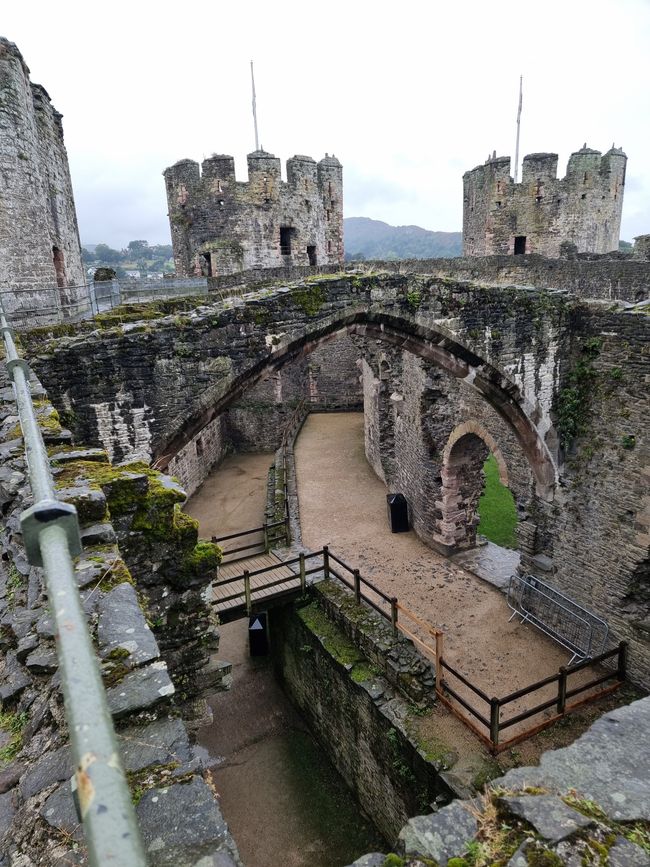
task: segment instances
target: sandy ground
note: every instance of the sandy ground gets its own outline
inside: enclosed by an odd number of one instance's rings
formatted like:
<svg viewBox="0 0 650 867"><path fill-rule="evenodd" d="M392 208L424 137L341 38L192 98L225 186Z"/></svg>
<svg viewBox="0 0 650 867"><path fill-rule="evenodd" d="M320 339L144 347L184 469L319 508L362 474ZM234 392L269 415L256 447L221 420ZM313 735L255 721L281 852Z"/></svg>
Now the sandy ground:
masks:
<svg viewBox="0 0 650 867"><path fill-rule="evenodd" d="M569 660L567 652L532 628L509 622L510 611L501 592L425 546L414 534L391 534L387 525L385 489L366 461L363 443L363 418L361 413L310 415L295 447L303 539L313 549L326 544L353 566L424 619L445 630L445 656L489 694L501 695L554 672ZM245 454L227 457L186 505L187 511L199 520L203 539L257 526L263 522L267 472L274 456ZM213 754L240 755L246 763L252 724L253 738L263 718L270 736L287 721L287 709L272 710L264 698L262 718L252 699L257 689L263 694L262 677L271 679L269 670L259 669L259 679L254 669L242 669L252 675L253 689L215 696L215 729L206 742ZM591 705L499 757L501 767L535 763L542 751L570 743L598 716L633 695L624 693ZM459 759L453 770L467 781L486 769L486 753L477 738L441 705L432 718L423 718L423 734L447 743ZM227 630L246 627L234 624L224 628L220 656L235 663L235 678L244 658L227 637ZM231 796L238 809L246 810L245 793ZM278 744L274 760L269 756L261 762L278 763ZM238 767L228 759L226 767ZM540 691L534 701L544 700Z"/></svg>
<svg viewBox="0 0 650 867"><path fill-rule="evenodd" d="M329 544L332 551L389 595L395 597L421 619L444 631L444 658L488 695L501 697L558 671L559 667L568 664L570 653L532 627L512 619L504 593L427 547L413 532L392 535L387 524L386 487L376 476L365 458L362 413L311 414L296 443L295 454L303 544L315 550ZM510 705L501 712L503 720L558 694L555 684ZM439 721L440 730L446 729L450 739L463 751L468 745L468 731L462 732L453 720ZM551 715L551 710L503 733L503 741ZM570 687L593 678L594 670L586 669L571 679ZM472 704L488 718L490 709L486 703L472 695ZM447 673L450 685L468 699L471 694ZM425 637L416 627L413 631Z"/></svg>
<svg viewBox="0 0 650 867"><path fill-rule="evenodd" d="M385 485L378 479L365 459L363 439L363 418L361 414L311 414L298 440L295 451L303 542L307 547L318 548L325 544L388 594L395 596L416 614L445 632L445 655L491 696L505 694L556 671L567 662L567 652L542 636L536 629L509 620L511 612L502 593L427 547L413 532L392 534L387 522Z"/></svg>
<svg viewBox="0 0 650 867"><path fill-rule="evenodd" d="M228 456L210 475L185 505L185 511L199 521L201 537L209 539L213 536L219 537L250 528L262 526L264 519L266 491L268 471L274 460L274 453L238 454ZM261 533L244 540L235 540L224 545L224 549L263 539Z"/></svg>

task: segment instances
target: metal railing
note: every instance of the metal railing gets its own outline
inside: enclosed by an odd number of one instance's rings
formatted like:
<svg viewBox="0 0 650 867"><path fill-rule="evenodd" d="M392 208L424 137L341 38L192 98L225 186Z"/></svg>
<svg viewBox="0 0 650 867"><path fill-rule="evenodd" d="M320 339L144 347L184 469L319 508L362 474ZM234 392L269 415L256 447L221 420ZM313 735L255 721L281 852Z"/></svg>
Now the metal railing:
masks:
<svg viewBox="0 0 650 867"><path fill-rule="evenodd" d="M21 514L21 526L29 563L43 568L46 588L56 629L56 646L73 760L80 817L83 823L90 864L94 867L105 867L109 864L136 867L147 864L129 789L121 763L101 675L80 598L72 558L82 551L77 514L74 506L59 501L56 496L48 458L32 400L29 380L30 370L26 362L18 356L11 329L0 302L0 329L3 334L7 367L12 380L25 447L25 452L34 504Z"/></svg>
<svg viewBox="0 0 650 867"><path fill-rule="evenodd" d="M513 612L511 620L518 615L522 618L522 624L529 622L569 650L573 655L568 665L577 660L587 659L604 651L608 640L609 632L607 623L601 618L537 577L532 575L512 575L508 585L507 603Z"/></svg>

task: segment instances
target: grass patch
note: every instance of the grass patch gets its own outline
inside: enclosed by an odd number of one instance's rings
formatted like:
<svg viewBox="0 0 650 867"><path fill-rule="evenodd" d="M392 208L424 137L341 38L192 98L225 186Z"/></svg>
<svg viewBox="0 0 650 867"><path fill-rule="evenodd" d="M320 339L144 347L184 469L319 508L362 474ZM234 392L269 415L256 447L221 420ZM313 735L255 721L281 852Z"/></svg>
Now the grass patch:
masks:
<svg viewBox="0 0 650 867"><path fill-rule="evenodd" d="M484 466L485 480L485 488L479 501L478 508L480 519L479 532L492 542L502 547L513 549L517 549L517 540L515 531L517 524L517 515L513 496L509 489L500 482L498 466L494 455L490 454Z"/></svg>
<svg viewBox="0 0 650 867"><path fill-rule="evenodd" d="M23 745L23 730L28 721L28 714L25 712L18 714L7 712L0 712L0 729L10 735L10 739L0 750L0 768L10 764L20 751Z"/></svg>

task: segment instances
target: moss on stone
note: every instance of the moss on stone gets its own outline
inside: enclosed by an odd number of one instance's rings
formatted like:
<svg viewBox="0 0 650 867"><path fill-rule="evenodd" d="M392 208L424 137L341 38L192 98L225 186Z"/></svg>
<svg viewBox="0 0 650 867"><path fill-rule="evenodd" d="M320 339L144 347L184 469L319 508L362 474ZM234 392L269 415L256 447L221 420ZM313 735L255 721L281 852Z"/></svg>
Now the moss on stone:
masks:
<svg viewBox="0 0 650 867"><path fill-rule="evenodd" d="M0 768L12 762L22 748L23 744L23 730L28 721L28 714L25 712L18 713L4 712L0 712L0 730L10 735L8 742L0 749Z"/></svg>
<svg viewBox="0 0 650 867"><path fill-rule="evenodd" d="M127 659L130 655L130 651L123 647L118 646L112 649L106 657L107 660L115 661L120 660Z"/></svg>
<svg viewBox="0 0 650 867"><path fill-rule="evenodd" d="M290 296L294 303L298 306L309 316L313 316L317 314L327 299L326 289L317 283L312 285L299 287L292 289Z"/></svg>
<svg viewBox="0 0 650 867"><path fill-rule="evenodd" d="M208 541L199 541L192 550L185 558L183 564L182 571L187 578L198 578L203 577L216 570L221 561L223 553L222 549L216 544Z"/></svg>
<svg viewBox="0 0 650 867"><path fill-rule="evenodd" d="M297 614L303 622L320 640L325 648L331 655L335 659L344 666L353 666L359 663L367 663L360 651L328 617L316 603L311 604L299 609Z"/></svg>
<svg viewBox="0 0 650 867"><path fill-rule="evenodd" d="M99 589L105 593L109 592L117 586L123 583L128 583L135 587L136 583L124 561L120 558L111 565L110 569L99 584Z"/></svg>
<svg viewBox="0 0 650 867"><path fill-rule="evenodd" d="M526 863L532 867L562 867L565 862L555 853L545 847L537 846L529 846L526 850Z"/></svg>
<svg viewBox="0 0 650 867"><path fill-rule="evenodd" d="M175 505L185 501L185 495L176 487L165 483L161 474L141 461L116 467L92 461L74 461L65 466L56 477L56 486L60 489L79 479L84 479L92 488L105 490L110 516L114 518L128 514L133 514L132 530L144 532L159 538L167 537L176 527ZM188 534L188 523L181 521L181 534Z"/></svg>

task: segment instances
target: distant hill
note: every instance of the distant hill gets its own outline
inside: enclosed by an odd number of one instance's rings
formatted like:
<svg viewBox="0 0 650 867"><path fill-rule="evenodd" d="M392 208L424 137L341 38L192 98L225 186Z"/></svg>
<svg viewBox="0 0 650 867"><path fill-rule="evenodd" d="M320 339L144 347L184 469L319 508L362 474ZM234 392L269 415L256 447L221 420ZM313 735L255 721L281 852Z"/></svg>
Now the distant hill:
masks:
<svg viewBox="0 0 650 867"><path fill-rule="evenodd" d="M427 230L417 226L404 226L394 227L384 222L362 217L344 218L345 260L361 259L395 259L453 257L462 255L462 232L441 232Z"/></svg>

